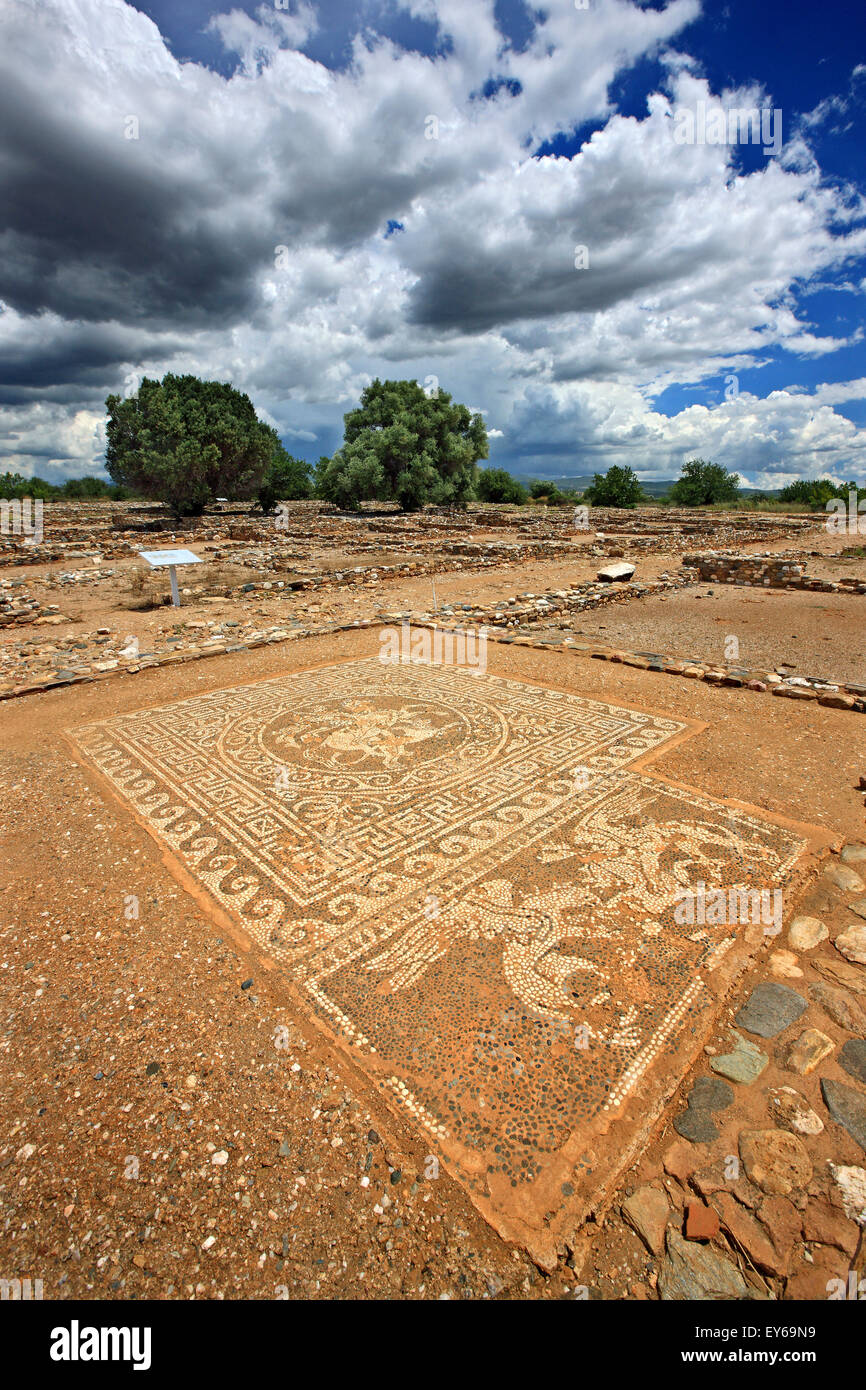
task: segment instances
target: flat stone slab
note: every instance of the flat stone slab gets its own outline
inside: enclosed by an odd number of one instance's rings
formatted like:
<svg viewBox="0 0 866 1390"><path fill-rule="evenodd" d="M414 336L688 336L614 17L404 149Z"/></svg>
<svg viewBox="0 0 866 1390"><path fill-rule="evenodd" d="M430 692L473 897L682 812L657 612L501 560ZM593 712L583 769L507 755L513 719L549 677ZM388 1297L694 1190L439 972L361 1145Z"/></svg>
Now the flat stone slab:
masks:
<svg viewBox="0 0 866 1390"><path fill-rule="evenodd" d="M809 992L834 1022L852 1033L866 1034L866 1014L851 995L845 990L819 982L809 986Z"/></svg>
<svg viewBox="0 0 866 1390"><path fill-rule="evenodd" d="M822 959L817 957L813 963L816 969L826 978L832 981L834 985L839 985L866 997L866 970L857 964L850 964L844 960L833 958Z"/></svg>
<svg viewBox="0 0 866 1390"><path fill-rule="evenodd" d="M821 1083L822 1095L833 1119L843 1126L861 1147L866 1151L866 1096L851 1087L828 1078L822 1078Z"/></svg>
<svg viewBox="0 0 866 1390"><path fill-rule="evenodd" d="M710 1058L710 1068L730 1080L743 1084L752 1084L767 1066L770 1057L755 1045L739 1037L732 1052Z"/></svg>
<svg viewBox="0 0 866 1390"><path fill-rule="evenodd" d="M808 1152L800 1138L792 1132L777 1129L741 1131L739 1138L739 1151L749 1180L770 1195L785 1195L805 1189L814 1174Z"/></svg>
<svg viewBox="0 0 866 1390"><path fill-rule="evenodd" d="M735 1265L707 1246L686 1240L671 1226L667 1233L667 1253L659 1273L659 1291L663 1301L697 1300L742 1299L748 1297L748 1287Z"/></svg>
<svg viewBox="0 0 866 1390"><path fill-rule="evenodd" d="M788 936L789 944L794 951L804 951L811 950L823 940L827 939L829 935L828 928L819 918L804 916L795 919L790 928Z"/></svg>
<svg viewBox="0 0 866 1390"><path fill-rule="evenodd" d="M810 1074L825 1059L832 1054L834 1047L833 1040L818 1029L808 1028L788 1047L785 1059L785 1067L801 1075Z"/></svg>
<svg viewBox="0 0 866 1390"><path fill-rule="evenodd" d="M846 926L845 930L835 937L834 944L836 949L844 955L850 962L861 965L866 965L866 923L851 923Z"/></svg>
<svg viewBox="0 0 866 1390"><path fill-rule="evenodd" d="M777 982L767 982L759 985L754 989L746 1003L735 1016L737 1024L752 1033L765 1038L775 1037L800 1017L807 1007L806 1001L795 991Z"/></svg>
<svg viewBox="0 0 866 1390"><path fill-rule="evenodd" d="M840 1065L851 1075L866 1086L866 1040L857 1037L846 1042L840 1052L838 1060Z"/></svg>
<svg viewBox="0 0 866 1390"><path fill-rule="evenodd" d="M709 1143L718 1137L718 1130L711 1117L711 1113L707 1109L687 1107L682 1113L675 1117L673 1126L677 1133L692 1143Z"/></svg>
<svg viewBox="0 0 866 1390"><path fill-rule="evenodd" d="M623 1203L621 1209L623 1217L641 1238L651 1254L659 1256L664 1248L665 1231L671 1212L671 1205L663 1189L654 1185L645 1185L635 1191Z"/></svg>
<svg viewBox="0 0 866 1390"><path fill-rule="evenodd" d="M703 1076L698 1078L691 1090L688 1097L688 1105L693 1109L721 1110L726 1108L734 1102L735 1094L733 1090L724 1080Z"/></svg>
<svg viewBox="0 0 866 1390"><path fill-rule="evenodd" d="M866 886L862 877L847 865L831 863L824 870L825 877L835 886L847 893L862 891Z"/></svg>
<svg viewBox="0 0 866 1390"><path fill-rule="evenodd" d="M608 565L600 569L597 573L597 579L602 582L621 582L630 580L635 572L635 565L627 562L621 562Z"/></svg>
<svg viewBox="0 0 866 1390"><path fill-rule="evenodd" d="M697 1055L721 1003L706 982L722 961L730 972L755 950L738 927L677 921L683 884L784 885L806 845L796 830L647 775L643 761L689 732L689 724L451 665L385 663L374 656L219 691L89 725L73 734L79 750L158 842L179 879L215 922L264 957L274 981L342 1054L358 1084L414 1128L495 1227L549 1267L577 1225L641 1148L673 1089Z"/></svg>

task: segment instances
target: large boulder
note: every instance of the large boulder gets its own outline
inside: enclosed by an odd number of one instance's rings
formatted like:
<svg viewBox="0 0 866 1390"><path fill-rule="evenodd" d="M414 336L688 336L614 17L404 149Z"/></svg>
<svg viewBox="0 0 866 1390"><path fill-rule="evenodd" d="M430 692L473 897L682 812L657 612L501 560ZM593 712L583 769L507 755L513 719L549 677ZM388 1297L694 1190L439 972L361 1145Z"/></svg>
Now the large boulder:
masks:
<svg viewBox="0 0 866 1390"><path fill-rule="evenodd" d="M635 565L627 562L622 561L602 567L597 573L597 580L604 582L622 582L630 580L635 572Z"/></svg>

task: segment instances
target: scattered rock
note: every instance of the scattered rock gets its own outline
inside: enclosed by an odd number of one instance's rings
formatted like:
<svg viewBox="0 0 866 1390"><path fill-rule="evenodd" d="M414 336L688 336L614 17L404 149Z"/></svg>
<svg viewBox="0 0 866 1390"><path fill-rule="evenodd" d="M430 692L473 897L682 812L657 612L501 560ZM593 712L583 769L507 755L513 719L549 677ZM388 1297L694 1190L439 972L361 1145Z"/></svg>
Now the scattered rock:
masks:
<svg viewBox="0 0 866 1390"><path fill-rule="evenodd" d="M861 994L866 995L866 971L860 970L856 966L834 958L824 959L816 957L812 963L823 976L837 984Z"/></svg>
<svg viewBox="0 0 866 1390"><path fill-rule="evenodd" d="M810 1074L821 1061L832 1053L834 1044L831 1038L814 1028L808 1028L788 1047L785 1065L791 1070L802 1075Z"/></svg>
<svg viewBox="0 0 866 1390"><path fill-rule="evenodd" d="M866 964L866 925L850 924L846 930L835 938L834 945L848 960L860 964Z"/></svg>
<svg viewBox="0 0 866 1390"><path fill-rule="evenodd" d="M866 1097L845 1084L823 1077L821 1083L822 1094L826 1105L835 1121L845 1128L861 1147L866 1151Z"/></svg>
<svg viewBox="0 0 866 1390"><path fill-rule="evenodd" d="M676 1131L691 1143L709 1143L718 1137L718 1131L710 1116L710 1112L704 1108L694 1109L688 1107L684 1112L675 1118L673 1124Z"/></svg>
<svg viewBox="0 0 866 1390"><path fill-rule="evenodd" d="M769 964L773 973L784 978L803 978L803 971L797 964L798 959L794 952L784 949L780 949L770 953Z"/></svg>
<svg viewBox="0 0 866 1390"><path fill-rule="evenodd" d="M769 1091L768 1108L778 1127L794 1133L814 1136L822 1132L825 1124L804 1098L793 1088L784 1086Z"/></svg>
<svg viewBox="0 0 866 1390"><path fill-rule="evenodd" d="M719 1190L732 1190L743 1203L749 1205L756 1204L760 1196L758 1189L752 1187L744 1175L735 1178L731 1174L736 1170L731 1167L730 1159L737 1163L735 1154L715 1161L708 1167L692 1173L688 1184L702 1197L707 1201Z"/></svg>
<svg viewBox="0 0 866 1390"><path fill-rule="evenodd" d="M830 1162L829 1166L834 1182L839 1190L844 1211L848 1217L862 1226L866 1226L866 1169L854 1166L838 1166Z"/></svg>
<svg viewBox="0 0 866 1390"><path fill-rule="evenodd" d="M844 1284L847 1273L847 1258L833 1247L822 1246L815 1250L812 1264L805 1264L798 1268L788 1280L785 1289L785 1300L808 1301L826 1301L841 1279Z"/></svg>
<svg viewBox="0 0 866 1390"><path fill-rule="evenodd" d="M791 925L788 935L789 944L795 951L807 951L812 949L829 936L828 928L819 918L804 916L795 919Z"/></svg>
<svg viewBox="0 0 866 1390"><path fill-rule="evenodd" d="M768 1063L769 1057L755 1045L737 1035L737 1042L732 1052L711 1059L709 1064L712 1070L729 1079L744 1084L751 1084L762 1073Z"/></svg>
<svg viewBox="0 0 866 1390"><path fill-rule="evenodd" d="M665 1153L662 1160L665 1173L674 1178L685 1186L690 1176L694 1172L698 1159L690 1145L679 1143L673 1143Z"/></svg>
<svg viewBox="0 0 866 1390"><path fill-rule="evenodd" d="M597 572L597 579L602 582L621 582L630 580L635 572L635 565L627 562L619 562L604 567Z"/></svg>
<svg viewBox="0 0 866 1390"><path fill-rule="evenodd" d="M806 1002L798 993L783 985L775 982L767 982L758 985L752 992L745 1004L736 1015L736 1022L748 1031L764 1038L775 1037L798 1018L807 1007Z"/></svg>
<svg viewBox="0 0 866 1390"><path fill-rule="evenodd" d="M843 1028L854 1033L866 1034L866 1014L846 991L823 983L816 983L809 986L809 992L833 1021Z"/></svg>
<svg viewBox="0 0 866 1390"><path fill-rule="evenodd" d="M846 864L862 863L866 864L866 845L860 844L848 844L842 850L840 854L841 861Z"/></svg>
<svg viewBox="0 0 866 1390"><path fill-rule="evenodd" d="M667 1231L667 1254L660 1271L658 1286L663 1301L741 1299L748 1297L747 1285L737 1269L727 1260L708 1247L687 1241L672 1226Z"/></svg>
<svg viewBox="0 0 866 1390"><path fill-rule="evenodd" d="M638 1189L623 1202L621 1209L624 1219L636 1232L652 1255L657 1256L662 1254L664 1247L665 1231L671 1209L668 1199L663 1189L655 1185L645 1185Z"/></svg>
<svg viewBox="0 0 866 1390"><path fill-rule="evenodd" d="M739 1136L739 1152L750 1181L767 1194L787 1195L806 1186L812 1177L812 1165L804 1145L797 1136L789 1132L774 1129L770 1130L743 1130Z"/></svg>
<svg viewBox="0 0 866 1390"><path fill-rule="evenodd" d="M767 1230L778 1255L781 1275L787 1273L794 1249L800 1239L802 1226L802 1218L796 1207L785 1197L777 1195L769 1195L764 1198L757 1210L757 1217Z"/></svg>
<svg viewBox="0 0 866 1390"><path fill-rule="evenodd" d="M824 1245L831 1245L843 1251L850 1256L854 1254L857 1248L859 1237L857 1225L846 1216L841 1214L823 1199L817 1199L809 1202L803 1217L803 1233L806 1240Z"/></svg>
<svg viewBox="0 0 866 1390"><path fill-rule="evenodd" d="M719 1233L719 1217L717 1211L703 1202L689 1202L686 1209L685 1233L687 1240L711 1240Z"/></svg>
<svg viewBox="0 0 866 1390"><path fill-rule="evenodd" d="M845 864L830 864L824 871L825 877L838 888L847 893L861 891L866 888L866 884L859 874Z"/></svg>
<svg viewBox="0 0 866 1390"><path fill-rule="evenodd" d="M866 1040L857 1037L846 1042L840 1052L838 1060L843 1069L866 1086Z"/></svg>
<svg viewBox="0 0 866 1390"><path fill-rule="evenodd" d="M734 1102L734 1093L732 1088L723 1081L702 1075L695 1083L688 1096L688 1106L692 1109L720 1110L726 1108Z"/></svg>
<svg viewBox="0 0 866 1390"><path fill-rule="evenodd" d="M855 900L847 904L848 910L853 912L860 917L866 919L866 897Z"/></svg>
<svg viewBox="0 0 866 1390"><path fill-rule="evenodd" d="M712 1199L723 1228L732 1239L733 1243L743 1251L753 1266L765 1274L781 1277L787 1272L787 1260L774 1245L765 1227L728 1192L719 1192Z"/></svg>

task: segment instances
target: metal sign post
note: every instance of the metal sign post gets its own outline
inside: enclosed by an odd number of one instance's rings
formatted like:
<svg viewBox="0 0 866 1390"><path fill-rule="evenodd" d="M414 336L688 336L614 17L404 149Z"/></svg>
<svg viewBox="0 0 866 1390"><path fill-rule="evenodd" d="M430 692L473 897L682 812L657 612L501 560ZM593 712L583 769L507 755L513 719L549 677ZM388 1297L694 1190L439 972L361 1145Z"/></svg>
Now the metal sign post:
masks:
<svg viewBox="0 0 866 1390"><path fill-rule="evenodd" d="M176 569L178 565L201 563L201 559L192 552L185 549L143 551L138 553L152 568L161 568L168 567L170 580L173 606L180 607L180 599Z"/></svg>

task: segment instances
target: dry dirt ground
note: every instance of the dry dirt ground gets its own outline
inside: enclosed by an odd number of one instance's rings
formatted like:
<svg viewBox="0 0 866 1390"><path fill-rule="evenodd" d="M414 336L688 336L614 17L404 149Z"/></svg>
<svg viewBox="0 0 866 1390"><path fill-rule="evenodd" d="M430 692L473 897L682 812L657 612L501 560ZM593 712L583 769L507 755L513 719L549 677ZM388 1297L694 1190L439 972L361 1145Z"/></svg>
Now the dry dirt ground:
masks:
<svg viewBox="0 0 866 1390"><path fill-rule="evenodd" d="M673 596L654 596L627 607L596 610L582 615L570 627L575 636L597 637L614 646L628 646L633 650L658 652L710 662L738 664L747 668L789 669L827 681L866 684L866 645L863 640L860 596L701 585Z"/></svg>
<svg viewBox="0 0 866 1390"><path fill-rule="evenodd" d="M822 1086L829 1081L866 1097L864 1081L839 1060L848 1044L866 1036L866 968L834 944L855 923L863 888L842 888L822 871L845 874L835 850L864 842L862 714L695 682L560 652L488 644L490 674L689 724L689 734L662 751L650 771L665 781L785 824L814 828L816 853L802 902L786 903L785 938L755 941L707 1018L691 1064L663 1083L640 1145L583 1227L542 1270L522 1246L500 1238L419 1127L387 1102L302 1008L265 952L243 940L193 882L179 882L176 863L69 742L69 731L140 710L379 653L379 633L372 628L149 670L0 703L1 863L0 874L0 1277L42 1278L46 1298L487 1298L828 1297L828 1285L864 1274L854 1191L864 1164L863 1146L829 1113ZM863 681L861 597L697 588L582 614L575 628L633 648L716 658L720 632L739 635L743 662ZM71 591L58 603L76 623L39 630L52 640L98 625L153 640L190 621L290 623L323 613L334 621L431 606L431 579L419 577L344 590L189 604L181 611L118 612L119 586ZM438 602L480 604L593 578L598 561L586 557L435 576ZM697 1081L719 1080L710 1063L735 1045L731 1027L765 1058L757 1078L737 1081L701 1139L674 1130ZM798 994L805 1010L770 1037L752 1033L733 1018L756 985L769 982ZM790 1136L790 1151L756 1164L744 1133ZM818 945L794 945L787 937L794 912L827 923ZM823 1037L820 1060L802 1070L790 1050L807 1028ZM780 1088L796 1089L806 1129L778 1121ZM679 556L656 554L638 559L641 579L677 571ZM17 643L33 629L6 628L0 641ZM866 865L849 852L848 874L866 875ZM830 573L838 551L818 537ZM325 568L345 561L341 552L318 557ZM711 1263L698 1278L695 1251ZM630 1107L640 1122L641 1090Z"/></svg>
<svg viewBox="0 0 866 1390"><path fill-rule="evenodd" d="M42 1277L48 1295L104 1297L248 1296L557 1297L576 1288L594 1297L652 1297L658 1263L619 1218L585 1236L576 1257L543 1276L526 1256L498 1239L444 1169L433 1178L427 1144L343 1075L337 1057L289 1006L276 976L249 959L177 883L155 844L72 757L63 732L89 721L334 660L333 640L315 639L276 650L225 657L6 704L2 740L5 797L3 890L4 1126L0 1154L4 1260L20 1276ZM862 836L863 812L855 788L863 757L848 713L766 700L759 730L747 692L710 689L575 657L490 647L490 670L605 700L707 722L705 731L681 743L664 758L664 777L850 838ZM340 640L339 657L370 656L376 634L365 632ZM837 1161L857 1162L854 1142L838 1130L830 1147Z"/></svg>

